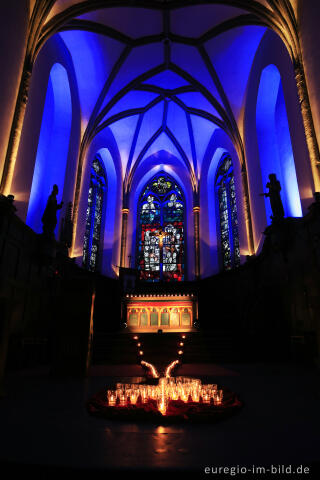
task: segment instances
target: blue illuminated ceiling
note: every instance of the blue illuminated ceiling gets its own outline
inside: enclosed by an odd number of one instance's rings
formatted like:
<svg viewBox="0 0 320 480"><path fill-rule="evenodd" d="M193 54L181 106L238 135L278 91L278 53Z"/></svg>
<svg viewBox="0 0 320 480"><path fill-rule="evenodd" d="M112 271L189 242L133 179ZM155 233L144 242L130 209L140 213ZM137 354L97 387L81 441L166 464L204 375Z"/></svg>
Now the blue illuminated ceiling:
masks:
<svg viewBox="0 0 320 480"><path fill-rule="evenodd" d="M111 129L117 143L121 157L124 175L128 178L139 162L156 151L165 150L179 158L198 178L205 152L213 132L220 127L233 139L239 137L237 122L241 115L247 83L254 56L266 28L253 18L252 12L229 5L214 3L171 8L154 7L146 8L146 2L140 7L124 6L116 7L112 1L110 8L100 8L104 2L93 1L99 8L94 9L89 7L90 2L77 2L73 0L60 0L56 3L54 14L76 4L75 15L69 17L59 34L72 55L76 73L86 138L90 139L107 128Z"/></svg>

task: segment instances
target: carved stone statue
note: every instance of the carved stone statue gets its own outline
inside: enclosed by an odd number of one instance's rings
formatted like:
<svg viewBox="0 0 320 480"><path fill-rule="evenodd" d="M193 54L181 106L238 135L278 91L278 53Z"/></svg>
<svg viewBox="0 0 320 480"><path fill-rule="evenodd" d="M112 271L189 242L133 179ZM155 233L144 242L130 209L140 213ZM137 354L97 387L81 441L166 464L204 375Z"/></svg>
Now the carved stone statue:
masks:
<svg viewBox="0 0 320 480"><path fill-rule="evenodd" d="M265 185L269 189L268 193L261 194L262 196L269 197L272 211L273 215L271 217L272 221L276 221L284 218L284 210L280 194L281 188L280 181L276 178L276 174L273 173L269 175L269 182Z"/></svg>
<svg viewBox="0 0 320 480"><path fill-rule="evenodd" d="M55 184L49 197L47 203L45 210L42 217L43 229L43 234L48 238L54 238L54 231L57 224L57 210L62 209L63 201L59 205L57 202L58 186Z"/></svg>

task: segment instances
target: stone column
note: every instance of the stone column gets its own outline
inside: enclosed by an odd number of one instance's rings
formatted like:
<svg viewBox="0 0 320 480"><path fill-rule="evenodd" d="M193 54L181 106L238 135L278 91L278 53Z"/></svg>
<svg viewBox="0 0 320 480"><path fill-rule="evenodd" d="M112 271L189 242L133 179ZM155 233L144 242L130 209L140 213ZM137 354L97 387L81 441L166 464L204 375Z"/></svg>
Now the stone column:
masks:
<svg viewBox="0 0 320 480"><path fill-rule="evenodd" d="M312 115L310 103L302 61L297 61L295 65L295 79L296 81L301 111L304 127L307 145L309 153L312 172L315 190L316 192L320 192L320 158L319 149L316 136Z"/></svg>
<svg viewBox="0 0 320 480"><path fill-rule="evenodd" d="M123 208L122 211L122 224L121 245L120 267L125 267L126 250L127 234L127 228L129 209L127 208Z"/></svg>
<svg viewBox="0 0 320 480"><path fill-rule="evenodd" d="M194 220L194 236L195 258L195 275L196 279L200 279L200 244L199 227L200 207L198 206L194 206L193 208Z"/></svg>
<svg viewBox="0 0 320 480"><path fill-rule="evenodd" d="M247 235L249 255L254 255L254 247L253 234L251 214L250 203L248 181L245 163L243 163L241 170L241 174L243 194L244 210L246 230Z"/></svg>
<svg viewBox="0 0 320 480"><path fill-rule="evenodd" d="M20 142L22 129L25 115L29 91L30 81L32 70L31 66L25 62L20 83L13 119L10 134L4 165L0 188L0 193L7 195L10 193L15 166L17 156Z"/></svg>

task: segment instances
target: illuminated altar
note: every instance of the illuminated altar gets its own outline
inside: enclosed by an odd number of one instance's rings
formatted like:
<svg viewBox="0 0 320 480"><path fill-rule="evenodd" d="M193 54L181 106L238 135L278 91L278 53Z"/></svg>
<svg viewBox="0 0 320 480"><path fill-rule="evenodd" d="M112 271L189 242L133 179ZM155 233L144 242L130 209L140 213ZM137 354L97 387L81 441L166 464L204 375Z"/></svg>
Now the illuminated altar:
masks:
<svg viewBox="0 0 320 480"><path fill-rule="evenodd" d="M127 326L130 331L137 332L156 332L160 329L164 331L178 332L187 332L193 330L193 324L197 316L197 298L192 294L185 294L163 295L159 294L147 295L128 294L124 297L123 308L124 306L123 316L126 320Z"/></svg>

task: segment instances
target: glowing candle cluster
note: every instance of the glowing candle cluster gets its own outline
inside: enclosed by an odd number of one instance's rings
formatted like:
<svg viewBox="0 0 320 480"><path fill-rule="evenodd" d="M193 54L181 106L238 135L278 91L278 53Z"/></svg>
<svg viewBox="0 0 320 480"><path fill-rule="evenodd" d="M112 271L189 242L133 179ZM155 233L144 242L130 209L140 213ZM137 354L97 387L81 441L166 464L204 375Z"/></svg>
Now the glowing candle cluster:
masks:
<svg viewBox="0 0 320 480"><path fill-rule="evenodd" d="M202 385L201 380L192 378L182 377L170 378L172 377L160 377L158 385L123 384L118 382L115 390L107 390L108 406L126 406L146 403L151 400L156 401L158 409L162 415L166 415L167 409L170 401L180 400L186 403L191 402L218 405L222 405L223 399L223 391L218 389L217 384L210 384Z"/></svg>

